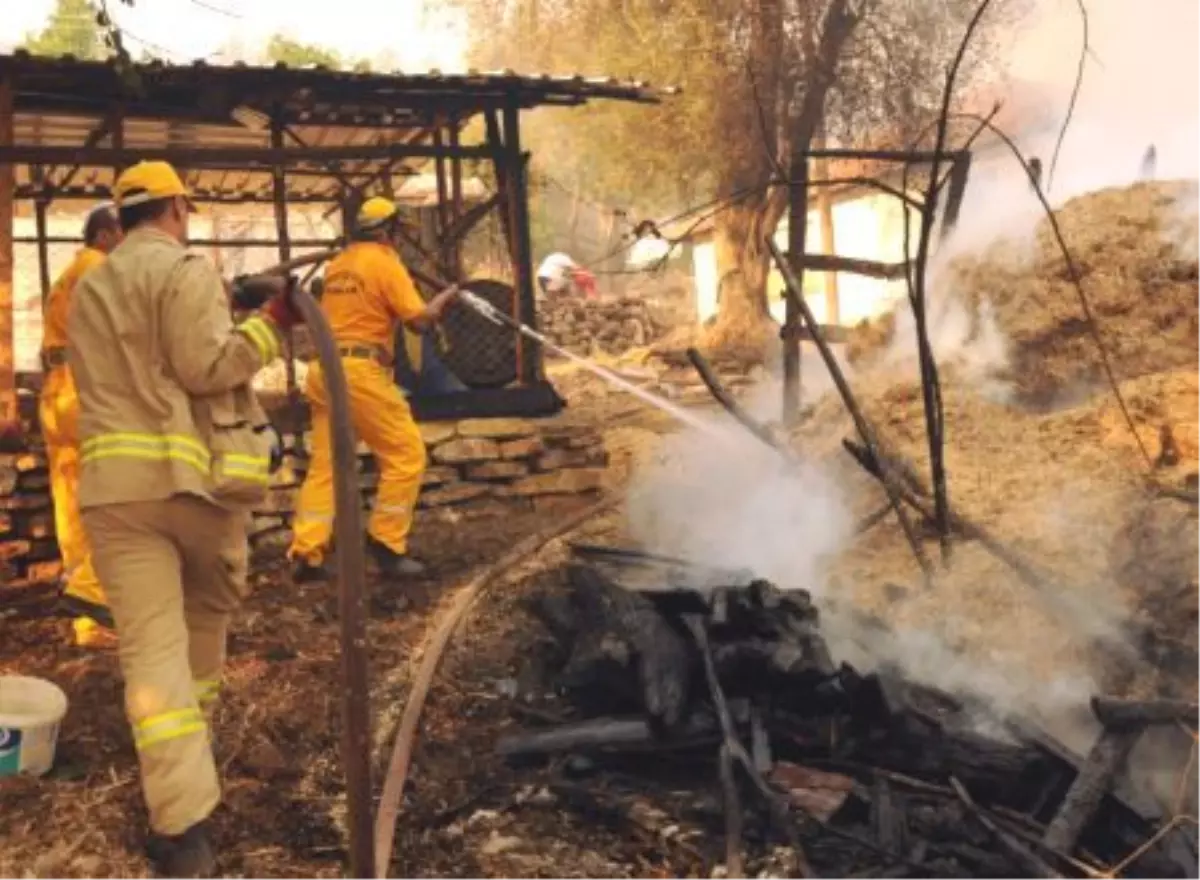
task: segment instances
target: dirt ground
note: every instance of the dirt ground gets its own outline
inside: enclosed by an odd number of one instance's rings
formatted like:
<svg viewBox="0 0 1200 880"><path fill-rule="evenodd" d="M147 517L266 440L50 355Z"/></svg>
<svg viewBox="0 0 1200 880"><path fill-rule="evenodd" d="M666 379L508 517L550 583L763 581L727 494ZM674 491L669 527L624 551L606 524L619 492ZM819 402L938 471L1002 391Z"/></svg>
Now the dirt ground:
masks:
<svg viewBox="0 0 1200 880"><path fill-rule="evenodd" d="M544 715L507 696L540 626L518 606L545 568L537 559L491 591L453 641L429 697L396 838L392 876L668 876L694 874L721 857L717 850L702 858L692 845L664 846L652 831L629 823L605 803L603 789L573 790L547 768L511 768L492 754L496 738L508 727ZM213 730L226 796L214 819L223 876L341 876L346 870L345 798L340 757L340 678L336 587L332 584L293 586L278 545L256 547L252 594L231 632L226 681ZM116 652L74 647L69 620L36 605L28 615L5 618L0 648L0 672L41 676L57 683L69 696L70 708L61 730L56 767L43 779L12 778L0 782L0 876L149 876L144 853L145 819L131 738L123 713ZM522 538L551 526L567 509L589 503L578 499L541 511L428 514L419 524L413 550L430 564L432 577L402 589L414 605L400 611L397 586L372 582L369 628L377 784L424 640L459 585ZM619 480L665 426L661 419L592 389L588 381L567 377L577 418L609 425L613 478ZM614 529L620 514L596 520L589 529Z"/></svg>
<svg viewBox="0 0 1200 880"><path fill-rule="evenodd" d="M831 564L842 595L911 636L931 631L939 650L903 658L910 669L950 688L946 674L984 671L997 699L1035 710L1077 683L1061 671L1092 667L1082 652L1099 630L1135 608L1149 615L1148 631L1174 619L1195 657L1196 544L1178 551L1183 534L1196 541L1195 508L1145 501L1148 470L1158 484L1194 488L1197 466L1194 257L1181 272L1156 280L1172 330L1170 345L1114 346L1122 363L1145 362L1117 375L1136 430L1131 432L1107 387L1063 397L1063 388L1091 382L1094 368L1074 370L1085 343L1071 319L1048 310L1039 328L1014 323L1029 316L1008 298L997 300L1001 328L1020 345L1009 364L1021 394L998 398L965 367L947 362L944 377L947 464L953 503L1044 567L1058 588L1054 607L1045 607L975 544L961 545L935 590L923 591L908 549L891 518L872 529ZM397 830L392 876L711 876L724 856L716 779L696 778L704 762L680 764L677 781L665 755L649 756L657 772L592 776L579 764L511 766L493 754L498 737L516 728L554 721L565 712L536 673L545 635L521 601L548 582L566 550L557 541L494 585L452 641L429 696ZM232 633L226 683L213 737L226 791L215 829L224 876L342 876L346 870L345 798L340 759L340 676L335 585L292 586L277 546L258 550L252 594ZM0 876L145 876L144 813L115 654L71 647L69 619L31 616L4 619L0 671L44 676L62 686L72 701L60 738L58 764L47 778L0 781ZM433 576L406 589L414 607L401 611L396 585L373 584L369 635L377 787L399 713L430 632L462 583L521 539L562 519L562 507L538 511L430 514L420 520L414 550L431 563ZM671 423L588 377L565 372L554 377L575 418L604 426L613 488L620 487L637 462L651 460ZM858 370L851 380L872 422L923 475L928 471L919 387L887 367ZM836 472L861 516L880 506L883 493L840 452L840 440L852 433L840 402L829 396L815 402L795 439L797 451ZM1174 434L1179 460L1148 469L1133 433L1159 458L1164 425ZM620 540L620 511L594 521L576 537L581 540ZM1100 245L1088 244L1088 272L1102 274ZM1100 296L1111 324L1121 310Z"/></svg>

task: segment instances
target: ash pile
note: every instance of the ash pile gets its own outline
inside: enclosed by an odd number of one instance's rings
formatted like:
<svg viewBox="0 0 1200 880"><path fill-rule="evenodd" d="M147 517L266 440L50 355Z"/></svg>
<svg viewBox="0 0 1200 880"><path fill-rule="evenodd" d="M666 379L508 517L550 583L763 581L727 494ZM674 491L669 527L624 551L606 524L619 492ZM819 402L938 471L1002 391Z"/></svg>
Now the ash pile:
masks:
<svg viewBox="0 0 1200 880"><path fill-rule="evenodd" d="M561 577L527 600L528 608L545 626L548 638L529 652L543 683L565 698L567 714L526 711L524 730L500 739L497 751L520 769L543 765L569 779L565 789L612 814L646 815L646 797L674 801L649 836L688 849L690 841L724 841L716 856L688 850L715 874L747 876L974 877L1085 876L1196 877L1195 825L1170 821L1132 789L1122 773L1130 750L1147 727L1196 723L1196 704L1095 698L1091 704L1103 731L1088 755L1078 755L1026 720L997 717L984 707L904 679L897 670L858 671L837 659L837 645L826 642L819 609L805 590L783 590L746 572L699 570L688 562L620 548L576 544Z"/></svg>

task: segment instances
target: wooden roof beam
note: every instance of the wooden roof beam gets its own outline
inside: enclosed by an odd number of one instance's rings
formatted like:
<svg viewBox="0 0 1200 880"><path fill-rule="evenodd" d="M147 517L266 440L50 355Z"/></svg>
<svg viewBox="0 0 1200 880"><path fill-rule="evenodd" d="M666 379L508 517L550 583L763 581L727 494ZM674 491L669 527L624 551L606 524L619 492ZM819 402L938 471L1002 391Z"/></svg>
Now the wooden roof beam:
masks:
<svg viewBox="0 0 1200 880"><path fill-rule="evenodd" d="M198 148L131 148L117 149L22 145L0 146L0 164L74 164L98 166L129 165L145 159L165 160L190 169L232 167L262 168L268 171L273 165L326 164L333 162L354 162L410 158L435 158L440 155L446 158L456 155L461 158L486 158L491 154L486 146L461 146L454 150L423 144L388 144L372 146L293 148L260 148L238 147Z"/></svg>

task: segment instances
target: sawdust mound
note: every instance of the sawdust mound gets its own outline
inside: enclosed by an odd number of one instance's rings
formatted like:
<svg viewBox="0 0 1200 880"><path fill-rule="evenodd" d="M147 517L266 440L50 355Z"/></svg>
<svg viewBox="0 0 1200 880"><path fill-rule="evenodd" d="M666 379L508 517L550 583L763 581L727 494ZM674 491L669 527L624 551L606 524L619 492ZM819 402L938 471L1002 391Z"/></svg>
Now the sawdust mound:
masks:
<svg viewBox="0 0 1200 880"><path fill-rule="evenodd" d="M1055 213L1118 379L1129 379L1170 369L1197 369L1197 185L1195 180L1145 183L1096 192L1070 201ZM1054 403L1065 393L1105 382L1100 353L1085 317L1069 268L1048 220L1042 219L1032 239L1004 238L983 252L952 259L934 281L933 298L960 302L977 323L985 304L1009 346L1008 378L1024 401L1036 404ZM848 349L859 364L883 349L894 336L892 316L885 316L855 329Z"/></svg>

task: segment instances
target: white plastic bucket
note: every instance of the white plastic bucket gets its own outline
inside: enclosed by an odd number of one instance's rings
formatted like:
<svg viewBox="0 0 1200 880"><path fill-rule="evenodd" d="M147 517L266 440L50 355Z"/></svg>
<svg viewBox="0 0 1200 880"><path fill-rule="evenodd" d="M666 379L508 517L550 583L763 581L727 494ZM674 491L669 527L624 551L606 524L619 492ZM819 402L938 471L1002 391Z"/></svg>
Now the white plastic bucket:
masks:
<svg viewBox="0 0 1200 880"><path fill-rule="evenodd" d="M48 772L53 764L60 723L67 710L68 700L63 691L51 682L33 677L0 675L0 777L21 774L40 776Z"/></svg>

